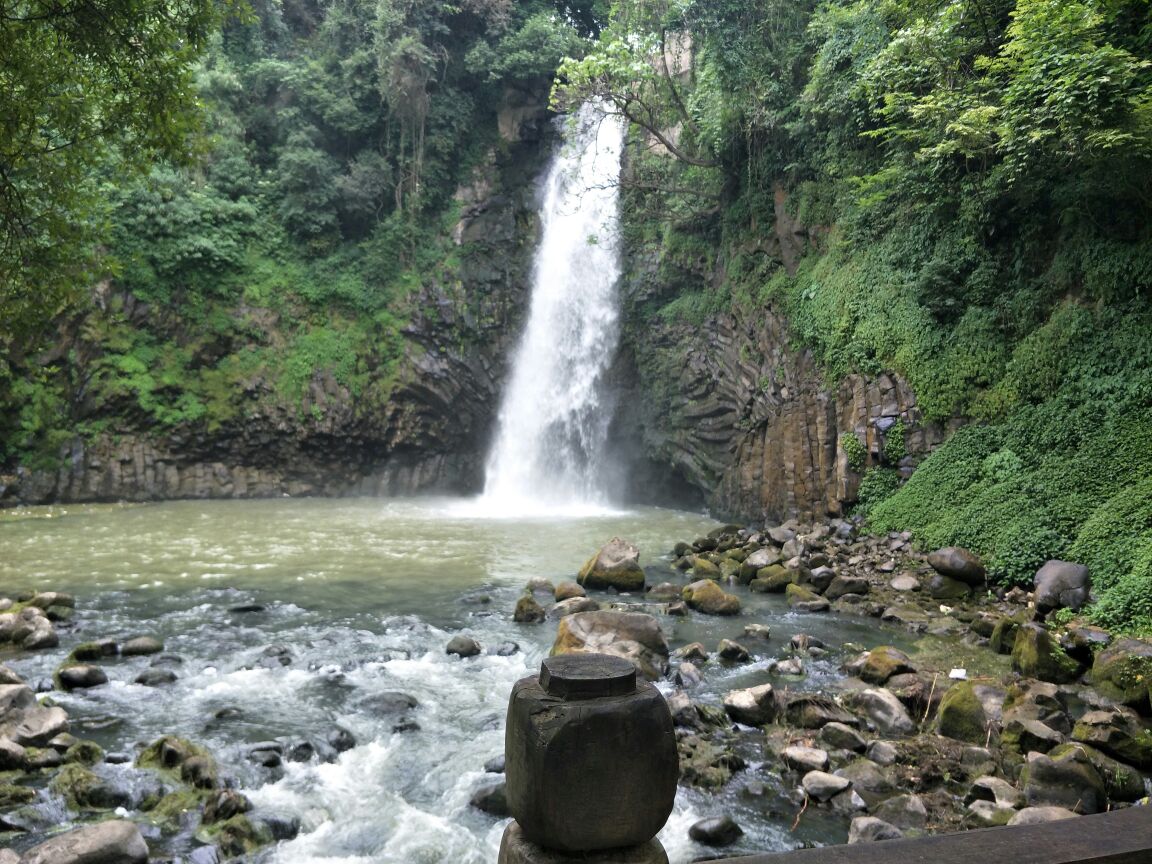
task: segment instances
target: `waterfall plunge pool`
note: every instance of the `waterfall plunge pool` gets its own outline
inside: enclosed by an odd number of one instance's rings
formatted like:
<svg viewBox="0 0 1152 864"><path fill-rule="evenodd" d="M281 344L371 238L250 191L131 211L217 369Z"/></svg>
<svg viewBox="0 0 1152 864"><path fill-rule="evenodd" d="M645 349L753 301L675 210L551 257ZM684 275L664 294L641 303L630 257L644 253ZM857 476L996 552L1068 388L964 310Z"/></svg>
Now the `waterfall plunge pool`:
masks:
<svg viewBox="0 0 1152 864"><path fill-rule="evenodd" d="M26 589L70 591L77 596L77 616L55 650L0 657L31 683L47 679L76 643L151 634L162 638L179 680L157 689L131 683L153 658L110 658L102 663L111 683L92 689L52 695L72 716L74 733L128 757L162 734L177 734L207 746L259 810L300 819L300 836L258 853L259 861L281 864L493 864L504 822L469 806L472 793L489 781L483 763L502 752L507 695L517 678L536 673L555 636L555 622L526 626L510 620L515 602L530 578L569 579L606 540L619 535L638 545L651 582L686 579L668 568L667 552L677 540L690 540L717 525L701 514L647 507L580 518L477 518L475 500L283 499L33 508L0 513L0 594ZM734 668L704 663L705 682L691 696L718 705L724 691L769 681L765 668L797 631L817 636L834 649L827 659L809 664L809 678L789 686L818 688L836 676L845 642L873 645L907 638L857 618L791 615L780 596L756 595L738 588L746 612L736 618L660 617L672 647L699 640L712 651L720 638L739 638L745 623L767 623L774 631L770 642L747 642L755 661ZM762 738L750 732L744 752L748 767L716 794L682 788L662 840L674 864L684 864L711 851L688 840L687 829L697 819L729 812L747 832L726 854L794 848L801 842L840 842L844 828L809 814L795 835L787 790L765 761ZM317 759L266 770L247 758L253 742L323 740L338 726L351 732L357 744L329 763ZM443 647L457 633L469 633L488 649L512 640L520 649L510 656L449 657ZM417 731L393 732L395 718L377 710L384 693L414 696ZM190 835L154 843L153 853L185 854L193 843ZM747 794L760 783L767 794ZM130 771L130 764L100 770Z"/></svg>

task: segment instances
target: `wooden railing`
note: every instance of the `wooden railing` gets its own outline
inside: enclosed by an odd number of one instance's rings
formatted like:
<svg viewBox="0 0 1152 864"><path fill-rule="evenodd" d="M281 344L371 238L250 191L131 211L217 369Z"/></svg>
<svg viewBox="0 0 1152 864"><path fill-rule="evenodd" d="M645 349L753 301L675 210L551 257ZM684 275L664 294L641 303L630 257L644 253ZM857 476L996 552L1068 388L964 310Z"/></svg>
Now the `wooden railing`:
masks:
<svg viewBox="0 0 1152 864"><path fill-rule="evenodd" d="M1033 825L985 829L911 839L828 847L726 859L714 864L1152 864L1152 806L1141 806L1113 812Z"/></svg>

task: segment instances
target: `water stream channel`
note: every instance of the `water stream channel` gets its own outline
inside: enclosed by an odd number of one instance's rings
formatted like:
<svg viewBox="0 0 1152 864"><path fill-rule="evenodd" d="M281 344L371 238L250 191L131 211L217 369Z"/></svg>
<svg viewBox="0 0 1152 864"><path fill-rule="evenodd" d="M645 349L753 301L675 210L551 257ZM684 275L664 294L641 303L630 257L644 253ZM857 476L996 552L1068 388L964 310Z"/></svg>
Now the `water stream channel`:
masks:
<svg viewBox="0 0 1152 864"><path fill-rule="evenodd" d="M242 502L175 502L156 505L35 508L0 515L0 594L23 587L74 592L79 600L75 623L56 650L0 658L31 682L46 681L71 647L83 641L148 634L161 637L178 681L156 689L131 682L154 658L118 658L102 661L111 683L91 690L52 694L73 718L75 734L98 741L109 753L133 757L141 745L169 732L207 745L258 809L300 819L301 835L261 853L261 860L283 864L493 864L504 822L468 806L471 795L487 781L483 763L502 752L506 699L514 681L537 671L555 636L555 623L514 624L510 612L529 578L571 579L587 557L614 534L638 544L651 582L685 578L670 571L666 554L676 540L692 538L716 525L704 515L652 508L585 517L496 519L476 517L474 500L283 500ZM898 643L907 637L862 619L794 615L778 595L757 595L735 587L746 607L738 618L660 616L672 646L698 640L713 650L720 638L739 638L746 622L770 625L771 641L745 640L754 662L740 666L704 665L705 681L692 698L717 705L726 690L772 680L779 686L819 689L836 677L844 643ZM747 832L729 854L844 840L842 819L806 818L798 833L788 831L795 811L786 786L764 762L763 740L750 731L743 754L750 766L717 794L683 788L662 839L674 864L683 864L711 851L688 840L687 827L697 819L727 811ZM768 673L769 661L786 655L789 636L800 631L819 637L834 650L808 665L808 677L793 682ZM321 752L271 770L250 760L252 744L272 739L288 748L308 740ZM445 645L459 631L475 636L487 652L465 660L445 654ZM400 731L389 696L399 691L419 702L407 717L419 727ZM341 753L325 752L324 743L337 727L352 733L356 745ZM43 799L40 814L47 824L67 818L59 802ZM98 771L133 773L127 765L100 765ZM519 649L505 657L496 652L509 642ZM179 854L190 835L166 851Z"/></svg>

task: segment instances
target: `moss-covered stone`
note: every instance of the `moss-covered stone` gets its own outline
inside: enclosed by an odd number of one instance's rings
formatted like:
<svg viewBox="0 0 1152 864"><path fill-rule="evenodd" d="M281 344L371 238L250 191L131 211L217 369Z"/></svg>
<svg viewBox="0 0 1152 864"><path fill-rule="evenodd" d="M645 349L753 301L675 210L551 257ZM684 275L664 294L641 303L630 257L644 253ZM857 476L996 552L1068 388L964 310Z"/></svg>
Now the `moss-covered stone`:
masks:
<svg viewBox="0 0 1152 864"><path fill-rule="evenodd" d="M1094 686L1105 695L1118 701L1142 711L1152 705L1152 641L1126 638L1118 640L1095 657L1091 674Z"/></svg>
<svg viewBox="0 0 1152 864"><path fill-rule="evenodd" d="M1057 645L1043 625L1032 623L1019 626L1012 652L1013 669L1022 675L1053 683L1071 683L1078 680L1083 670L1081 666Z"/></svg>
<svg viewBox="0 0 1152 864"><path fill-rule="evenodd" d="M614 589L621 592L643 591L645 580L644 572L639 563L639 550L619 538L614 538L587 561L580 571L577 580L580 585L590 589Z"/></svg>
<svg viewBox="0 0 1152 864"><path fill-rule="evenodd" d="M96 791L102 784L101 779L84 765L77 763L73 763L63 767L49 782L49 788L63 797L73 809L87 809L93 806Z"/></svg>
<svg viewBox="0 0 1152 864"><path fill-rule="evenodd" d="M1054 748L1049 754L1053 759L1062 759L1073 750L1078 750L1090 761L1104 781L1108 798L1113 801L1134 802L1141 799L1146 793L1143 776L1131 766L1113 759L1087 744L1070 742Z"/></svg>
<svg viewBox="0 0 1152 864"><path fill-rule="evenodd" d="M198 820L207 793L196 790L184 789L166 794L156 801L146 802L152 806L141 805L141 810L147 812L149 821L165 830L175 830L193 819Z"/></svg>
<svg viewBox="0 0 1152 864"><path fill-rule="evenodd" d="M7 783L0 782L0 807L10 807L17 806L29 803L35 799L36 794L34 790L23 786Z"/></svg>
<svg viewBox="0 0 1152 864"><path fill-rule="evenodd" d="M86 740L81 740L70 746L63 755L66 762L90 766L101 762L104 758L104 751L99 745L92 741Z"/></svg>
<svg viewBox="0 0 1152 864"><path fill-rule="evenodd" d="M219 823L204 827L195 836L204 843L215 844L224 856L233 857L249 854L266 845L272 843L274 839L270 830L265 824L241 814Z"/></svg>
<svg viewBox="0 0 1152 864"><path fill-rule="evenodd" d="M739 614L741 607L739 598L725 592L714 582L706 579L702 579L685 586L682 591L682 599L692 608L705 614L727 616Z"/></svg>
<svg viewBox="0 0 1152 864"><path fill-rule="evenodd" d="M697 555L693 561L692 570L694 574L702 578L711 579L721 579L722 573L720 566L714 563L707 558L701 555Z"/></svg>
<svg viewBox="0 0 1152 864"><path fill-rule="evenodd" d="M1032 619L1028 612L1021 612L1016 615L1002 617L994 624L989 641L989 648L999 654L1011 654L1014 646L1018 630L1021 624Z"/></svg>
<svg viewBox="0 0 1152 864"><path fill-rule="evenodd" d="M938 730L940 734L954 739L982 745L988 741L990 721L972 682L964 681L953 686L944 694L938 709Z"/></svg>
<svg viewBox="0 0 1152 864"><path fill-rule="evenodd" d="M859 672L859 677L864 681L875 684L883 684L895 675L910 672L916 671L909 657L903 652L891 646L878 646L870 651Z"/></svg>
<svg viewBox="0 0 1152 864"><path fill-rule="evenodd" d="M209 755L205 749L186 740L175 736L163 736L155 741L142 751L137 758L136 763L137 767L171 771L176 771L190 758Z"/></svg>

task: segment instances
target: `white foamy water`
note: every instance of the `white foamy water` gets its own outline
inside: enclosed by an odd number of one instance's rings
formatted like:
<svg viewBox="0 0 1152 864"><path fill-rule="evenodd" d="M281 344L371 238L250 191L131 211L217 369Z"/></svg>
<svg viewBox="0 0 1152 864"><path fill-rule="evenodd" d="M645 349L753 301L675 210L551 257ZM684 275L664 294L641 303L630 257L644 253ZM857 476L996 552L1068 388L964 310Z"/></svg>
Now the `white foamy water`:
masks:
<svg viewBox="0 0 1152 864"><path fill-rule="evenodd" d="M619 175L625 125L589 102L570 121L566 142L549 169L541 212L542 238L534 263L530 311L500 410L497 436L487 464L486 484L479 511L494 516L530 516L544 512L576 516L601 515L610 509L604 484L606 439L612 408L603 381L617 348L619 329Z"/></svg>
<svg viewBox="0 0 1152 864"><path fill-rule="evenodd" d="M695 538L716 525L702 515L644 507L612 518L486 521L458 517L459 501L288 500L180 503L135 507L95 506L0 514L0 589L70 590L78 596L74 627L61 629L60 648L4 658L24 679L50 687L50 676L76 644L146 634L162 637L176 681L156 688L134 683L152 657L110 657L100 661L111 683L91 689L51 695L68 711L76 734L129 761L97 766L98 772L141 791L158 781L130 763L142 746L164 734L183 735L212 751L225 777L254 802L254 815L299 820L299 835L262 850L250 860L268 864L493 864L506 821L470 807L471 796L497 776L484 774L485 762L501 753L508 695L517 679L537 672L556 635L556 622L525 626L511 621L511 612L529 578L571 579L585 559L615 533L638 544L650 581L683 580L662 556L676 540ZM697 819L728 812L747 832L726 855L793 848L798 842L843 839L842 819L812 808L795 836L788 831L795 808L765 755L762 735L750 733L740 754L750 765L717 793L681 788L673 815L661 836L673 864L685 864L710 851L689 839L686 829ZM829 643L901 644L899 634L879 632L868 620L791 614L781 595L759 595L735 585L746 610L742 618L659 617L673 647L699 640L711 648L752 620L772 626L772 641L749 643L755 662L741 665L704 664L705 681L692 697L716 707L727 690L764 683L768 658L781 656L792 632L806 632ZM11 838L22 849L74 818L60 797L43 788L29 818L33 834ZM194 822L187 831L148 838L155 858L185 856L198 845ZM845 659L835 649L826 659L809 662L809 677L788 687L818 687ZM465 661L445 654L445 644L460 632L476 637L486 652ZM284 765L267 769L249 758L256 742L275 742L285 750ZM405 694L416 702L402 731L390 694ZM350 733L355 744L341 754L325 744L338 728ZM305 741L317 752L295 763L286 756ZM768 788L755 796L743 791L752 780ZM148 824L148 813L129 811L129 817Z"/></svg>

